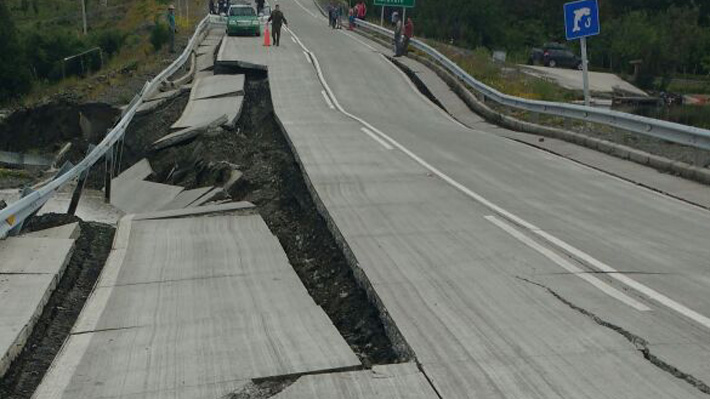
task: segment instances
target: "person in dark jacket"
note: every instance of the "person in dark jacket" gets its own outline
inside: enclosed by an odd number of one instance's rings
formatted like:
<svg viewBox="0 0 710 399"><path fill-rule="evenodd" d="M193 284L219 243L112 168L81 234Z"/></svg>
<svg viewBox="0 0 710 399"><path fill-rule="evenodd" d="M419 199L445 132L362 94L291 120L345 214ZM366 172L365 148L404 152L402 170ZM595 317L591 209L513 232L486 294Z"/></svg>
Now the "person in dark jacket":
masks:
<svg viewBox="0 0 710 399"><path fill-rule="evenodd" d="M285 17L278 4L276 4L275 9L271 14L267 22L272 22L272 35L273 43L276 47L280 45L281 30L283 23L288 27L288 23Z"/></svg>
<svg viewBox="0 0 710 399"><path fill-rule="evenodd" d="M209 3L209 13L214 15L215 14L216 14L215 4L214 0L210 0Z"/></svg>
<svg viewBox="0 0 710 399"><path fill-rule="evenodd" d="M263 12L265 3L265 0L256 0L257 8L257 14L261 14Z"/></svg>

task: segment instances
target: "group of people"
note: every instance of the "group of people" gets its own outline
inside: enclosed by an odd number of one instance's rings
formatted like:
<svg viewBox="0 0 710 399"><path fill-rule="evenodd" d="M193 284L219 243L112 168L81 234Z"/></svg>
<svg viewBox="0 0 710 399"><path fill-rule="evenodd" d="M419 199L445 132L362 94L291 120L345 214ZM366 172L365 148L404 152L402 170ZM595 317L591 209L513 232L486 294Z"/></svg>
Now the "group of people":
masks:
<svg viewBox="0 0 710 399"><path fill-rule="evenodd" d="M210 0L209 3L209 8L210 14L218 15L221 14L227 14L229 10L230 3L229 0L218 0L216 4L214 0Z"/></svg>
<svg viewBox="0 0 710 399"><path fill-rule="evenodd" d="M341 16L342 18L342 8L340 4L335 1L331 1L327 8L328 15L329 19L329 26L334 29L341 29L342 27Z"/></svg>
<svg viewBox="0 0 710 399"><path fill-rule="evenodd" d="M405 23L397 11L392 14L392 21L395 25L394 34L394 56L399 57L407 54L410 41L414 33L414 24L410 16Z"/></svg>

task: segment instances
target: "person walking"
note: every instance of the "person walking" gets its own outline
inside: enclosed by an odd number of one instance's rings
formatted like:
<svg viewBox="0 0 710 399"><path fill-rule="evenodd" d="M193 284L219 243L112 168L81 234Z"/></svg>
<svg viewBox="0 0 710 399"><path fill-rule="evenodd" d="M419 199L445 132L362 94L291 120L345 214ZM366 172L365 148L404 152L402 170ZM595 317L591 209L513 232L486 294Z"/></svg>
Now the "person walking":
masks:
<svg viewBox="0 0 710 399"><path fill-rule="evenodd" d="M256 0L257 8L257 15L259 15L263 12L265 3L265 0Z"/></svg>
<svg viewBox="0 0 710 399"><path fill-rule="evenodd" d="M284 23L288 27L288 23L283 13L280 9L279 4L276 4L274 10L267 21L272 23L272 34L273 44L276 46L280 46L281 28Z"/></svg>
<svg viewBox="0 0 710 399"><path fill-rule="evenodd" d="M216 14L215 4L214 0L210 0L209 3L209 13L213 15Z"/></svg>
<svg viewBox="0 0 710 399"><path fill-rule="evenodd" d="M168 8L167 20L168 24L169 32L170 53L175 53L175 35L177 31L176 25L175 14L175 6L171 4Z"/></svg>
<svg viewBox="0 0 710 399"><path fill-rule="evenodd" d="M349 25L348 29L352 31L353 29L354 31L355 23L355 14L356 16L355 10L354 8L350 8L348 13L348 17Z"/></svg>
<svg viewBox="0 0 710 399"><path fill-rule="evenodd" d="M404 38L402 46L401 55L408 55L408 49L411 38L412 39L414 32L414 25L411 17L408 17L405 25L404 26Z"/></svg>
<svg viewBox="0 0 710 399"><path fill-rule="evenodd" d="M403 24L400 16L398 14L396 17L396 22L394 32L394 57L401 57L401 45L403 30Z"/></svg>
<svg viewBox="0 0 710 399"><path fill-rule="evenodd" d="M335 6L333 1L332 1L328 4L327 11L328 11L329 27L330 27L334 29L335 27Z"/></svg>

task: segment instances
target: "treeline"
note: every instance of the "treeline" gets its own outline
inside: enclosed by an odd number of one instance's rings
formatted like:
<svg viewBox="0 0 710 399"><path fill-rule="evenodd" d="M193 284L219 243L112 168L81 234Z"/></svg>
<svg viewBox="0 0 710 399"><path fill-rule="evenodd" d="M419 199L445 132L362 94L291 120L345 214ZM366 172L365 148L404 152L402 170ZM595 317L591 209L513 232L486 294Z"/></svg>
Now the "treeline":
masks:
<svg viewBox="0 0 710 399"><path fill-rule="evenodd" d="M28 92L34 82L49 81L59 81L62 77L82 74L99 69L102 62L118 52L126 39L126 35L117 29L111 28L93 31L88 36L80 35L74 30L56 26L44 27L36 25L21 30L16 26L12 15L5 2L0 0L0 55L0 104L19 97ZM84 52L95 47L101 48L101 54L97 51L65 62L64 58ZM22 2L29 5L34 3Z"/></svg>
<svg viewBox="0 0 710 399"><path fill-rule="evenodd" d="M710 0L600 0L602 32L600 36L589 41L591 62L593 66L620 72L631 72L632 68L628 61L643 60L642 70L647 78L653 76L668 77L678 73L710 74ZM563 23L563 4L570 0L416 0L416 8L410 12L415 18L417 34L453 43L460 46L471 48L505 49L513 53L527 52L530 48L551 41L565 42Z"/></svg>

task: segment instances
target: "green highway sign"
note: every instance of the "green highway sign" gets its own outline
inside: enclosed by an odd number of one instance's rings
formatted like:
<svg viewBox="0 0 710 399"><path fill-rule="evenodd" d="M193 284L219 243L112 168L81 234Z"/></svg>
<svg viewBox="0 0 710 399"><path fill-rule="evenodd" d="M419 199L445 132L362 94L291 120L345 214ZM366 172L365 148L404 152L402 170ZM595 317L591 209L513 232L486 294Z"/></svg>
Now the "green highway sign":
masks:
<svg viewBox="0 0 710 399"><path fill-rule="evenodd" d="M374 0L374 5L377 6L403 7L408 8L413 8L415 5L415 0Z"/></svg>

